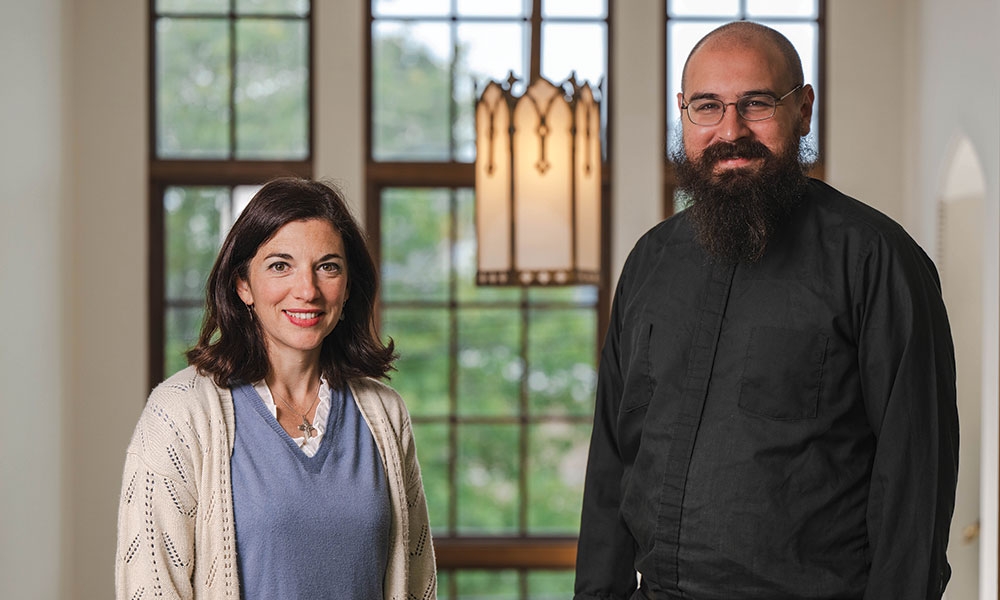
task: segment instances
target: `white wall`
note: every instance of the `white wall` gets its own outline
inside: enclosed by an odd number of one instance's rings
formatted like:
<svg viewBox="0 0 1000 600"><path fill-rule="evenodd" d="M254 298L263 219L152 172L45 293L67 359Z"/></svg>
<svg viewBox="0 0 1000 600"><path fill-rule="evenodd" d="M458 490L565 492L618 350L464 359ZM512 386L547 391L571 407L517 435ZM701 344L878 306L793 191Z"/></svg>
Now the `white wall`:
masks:
<svg viewBox="0 0 1000 600"><path fill-rule="evenodd" d="M65 19L60 0L41 0L7 5L0 23L0 68L5 86L0 98L0 295L0 411L0 560L0 598L60 598L63 567L63 433L65 397L63 375L65 369L63 295L68 291L63 193L66 183L66 166L62 149L67 137L64 118L62 29Z"/></svg>
<svg viewBox="0 0 1000 600"><path fill-rule="evenodd" d="M663 202L662 165L665 148L663 137L665 112L661 104L665 92L663 44L660 40L664 32L662 4L659 0L618 0L614 5L612 40L614 59L611 71L609 102L614 125L609 156L612 160L611 189L611 270L613 286L632 246L641 235L661 219Z"/></svg>
<svg viewBox="0 0 1000 600"><path fill-rule="evenodd" d="M968 234L983 237L983 295L981 302L983 341L982 419L980 423L961 423L962 428L981 427L982 450L981 481L980 598L993 600L998 597L997 565L998 491L998 373L998 288L1000 284L1000 150L1000 23L1000 4L995 0L964 0L944 3L936 0L920 0L909 47L919 54L916 76L906 92L912 103L906 126L913 149L904 174L907 185L907 221L915 226L918 239L924 241L934 257L936 246L936 205L945 187L945 178L956 144L963 136L969 138L982 167L986 182L986 216L979 229Z"/></svg>
<svg viewBox="0 0 1000 600"><path fill-rule="evenodd" d="M0 470L0 598L111 598L116 511L124 449L146 393L146 277L147 229L146 2L118 0L36 0L8 3L0 27L0 63L6 81L20 81L0 94L2 194L0 316L3 424ZM902 0L837 0L828 2L830 65L827 164L830 182L902 220L922 243L933 239L931 207L941 152L955 126L968 133L984 161L992 201L986 242L992 349L984 364L996 364L998 134L996 0L909 3ZM662 58L660 0L617 0L615 11L614 153L612 269L616 274L634 240L660 218ZM317 2L316 19L325 32L317 38L317 176L340 180L360 213L363 195L363 11L351 3ZM927 103L910 107L898 122L857 116L857 97L894 102L906 86L917 86ZM959 90L970 100L951 119L940 116ZM918 78L912 51L917 46L928 59ZM52 437L39 443L39 422ZM996 398L996 379L983 392Z"/></svg>
<svg viewBox="0 0 1000 600"><path fill-rule="evenodd" d="M904 204L901 142L904 122L900 94L905 77L904 38L908 1L904 0L827 0L827 45L826 128L826 181L842 191L880 210L898 221L902 221Z"/></svg>
<svg viewBox="0 0 1000 600"><path fill-rule="evenodd" d="M70 349L69 380L64 401L67 425L67 470L64 481L72 489L65 512L67 516L69 598L92 599L112 597L116 513L125 448L147 393L147 217L146 2L115 0L65 0L74 31L70 37L68 90L73 175L67 190L66 215L71 220L69 276L63 298L72 319L61 341Z"/></svg>
<svg viewBox="0 0 1000 600"><path fill-rule="evenodd" d="M904 223L903 139L905 118L901 109L894 113L881 108L867 112L859 110L859 99L870 98L882 103L900 101L900 92L906 77L906 23L912 10L906 0L836 0L827 2L827 77L825 89L819 90L826 110L825 143L826 181ZM615 4L613 41L615 54L612 105L614 120L612 195L612 275L614 280L635 240L662 217L662 200L663 110L660 104L663 93L662 4L659 0L620 0Z"/></svg>
<svg viewBox="0 0 1000 600"><path fill-rule="evenodd" d="M317 76L315 106L321 108L316 111L314 171L315 178L331 180L344 191L356 217L363 226L365 193L364 178L365 158L364 153L364 112L366 108L364 93L365 82L363 61L367 53L363 28L365 11L363 2L315 2L315 30L325 32L315 38L316 72Z"/></svg>

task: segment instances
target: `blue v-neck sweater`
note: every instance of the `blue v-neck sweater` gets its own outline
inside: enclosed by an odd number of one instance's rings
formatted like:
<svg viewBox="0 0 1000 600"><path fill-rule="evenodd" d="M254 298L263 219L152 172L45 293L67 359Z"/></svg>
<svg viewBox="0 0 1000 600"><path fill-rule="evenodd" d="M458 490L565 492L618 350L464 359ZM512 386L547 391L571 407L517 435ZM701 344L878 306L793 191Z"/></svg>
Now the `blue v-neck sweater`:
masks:
<svg viewBox="0 0 1000 600"><path fill-rule="evenodd" d="M274 418L250 384L233 388L235 436L231 466L238 569L242 597L246 600L285 598L335 598L347 600L367 600L383 597L383 577L386 569L391 516L386 475L375 441L348 388L333 392L327 428L316 455L306 456Z"/></svg>

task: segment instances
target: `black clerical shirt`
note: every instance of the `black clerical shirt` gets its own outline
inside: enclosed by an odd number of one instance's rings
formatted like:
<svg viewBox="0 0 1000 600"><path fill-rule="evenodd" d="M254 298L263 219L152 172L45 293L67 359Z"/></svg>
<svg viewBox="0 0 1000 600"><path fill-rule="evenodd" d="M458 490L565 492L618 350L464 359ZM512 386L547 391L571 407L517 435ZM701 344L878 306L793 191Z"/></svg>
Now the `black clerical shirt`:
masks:
<svg viewBox="0 0 1000 600"><path fill-rule="evenodd" d="M655 227L635 245L620 278L601 361L577 561L576 599L679 598L702 600L857 599L874 600L939 598L951 572L945 556L957 474L958 438L953 347L934 265L902 228L879 212L812 179L804 197L759 263L732 265L711 260L694 240L691 224L683 212Z"/></svg>

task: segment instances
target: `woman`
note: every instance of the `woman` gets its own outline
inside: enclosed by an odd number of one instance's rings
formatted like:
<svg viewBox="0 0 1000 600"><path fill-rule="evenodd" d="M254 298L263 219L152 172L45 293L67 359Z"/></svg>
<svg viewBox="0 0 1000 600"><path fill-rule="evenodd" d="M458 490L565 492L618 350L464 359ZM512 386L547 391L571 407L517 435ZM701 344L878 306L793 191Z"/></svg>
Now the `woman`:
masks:
<svg viewBox="0 0 1000 600"><path fill-rule="evenodd" d="M397 392L375 380L386 377L396 355L378 339L373 315L378 275L359 228L338 193L321 183L287 177L269 182L256 194L228 234L209 277L205 320L197 345L186 354L190 365L152 391L128 448L119 511L116 568L116 597L217 598L435 598L436 581L426 505L408 414Z"/></svg>

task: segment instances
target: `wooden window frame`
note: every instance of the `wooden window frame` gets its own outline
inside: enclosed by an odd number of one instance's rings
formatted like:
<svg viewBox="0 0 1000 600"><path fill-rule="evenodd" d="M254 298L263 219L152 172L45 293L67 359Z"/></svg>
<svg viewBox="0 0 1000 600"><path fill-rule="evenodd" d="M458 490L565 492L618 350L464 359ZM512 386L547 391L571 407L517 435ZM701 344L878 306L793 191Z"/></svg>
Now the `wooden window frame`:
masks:
<svg viewBox="0 0 1000 600"><path fill-rule="evenodd" d="M826 56L826 0L817 0L817 15L815 21L817 25L817 83L822 94L827 97ZM677 186L675 170L669 159L669 152L665 152L662 167L663 192L661 213L662 218L666 218L674 214L674 198ZM818 138L817 159L809 172L810 176L821 180L825 178L824 147L827 139L826 130L826 112L827 101L819 103L818 114ZM670 0L662 0L663 29L661 37L661 55L665 59L660 88L666 96L670 79L669 34L669 21L668 4ZM664 142L664 148L670 149L670 141L668 131L669 123L666 117L672 98L665 98L661 104ZM746 15L745 0L741 4L740 13ZM718 18L719 26L731 20L727 18ZM806 19L794 19L799 22Z"/></svg>
<svg viewBox="0 0 1000 600"><path fill-rule="evenodd" d="M377 161L373 160L372 119L374 112L372 93L373 72L372 49L372 32L375 19L370 2L366 2L365 77L365 153L366 159L365 192L365 223L371 249L377 264L381 264L381 198L383 190L391 188L437 188L444 189L475 188L475 164L455 161ZM515 570L523 572L541 570L571 570L575 568L577 536L498 535L494 536L434 535L437 568L442 571L483 570ZM602 187L601 210L602 215L601 250L602 268L596 307L596 345L595 368L609 321L611 296L609 268L610 264L610 160L606 158L602 167ZM607 0L607 80L612 80L613 18L613 0ZM536 36L541 24L540 0L534 0L531 24ZM614 124L608 122L606 129L606 145L610 148ZM611 115L611 94L604 92L605 114ZM605 156L610 157L610 151L606 149Z"/></svg>
<svg viewBox="0 0 1000 600"><path fill-rule="evenodd" d="M314 79L315 51L315 0L311 4L307 16L295 18L305 20L307 29L307 142L306 157L300 160L253 160L229 158L203 160L199 159L164 159L157 156L157 49L156 24L160 14L156 9L157 0L148 0L147 71L149 185L148 190L148 274L148 320L149 342L148 379L151 388L164 379L165 373L166 312L167 306L165 278L166 274L164 194L169 187L184 186L203 186L234 187L244 185L261 185L271 178L282 175L309 178L313 177L315 84ZM237 19L246 17L233 12L231 0L228 14L205 15L190 13L193 18L226 18L234 28ZM230 151L235 148L236 118L230 121ZM236 73L236 55L234 47L230 53L230 73ZM229 98L231 114L236 115L232 89Z"/></svg>

